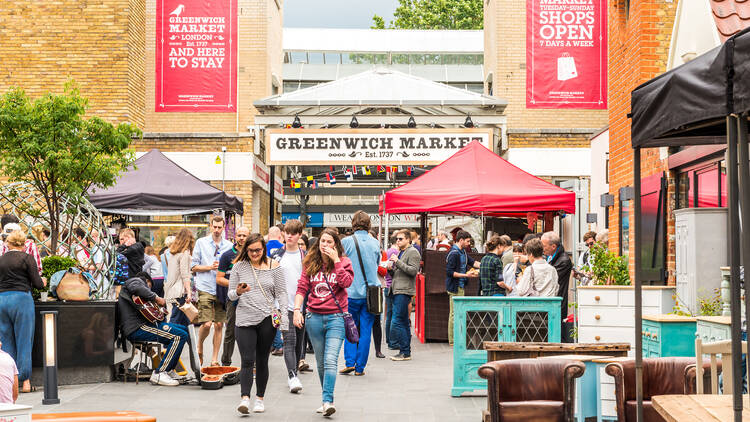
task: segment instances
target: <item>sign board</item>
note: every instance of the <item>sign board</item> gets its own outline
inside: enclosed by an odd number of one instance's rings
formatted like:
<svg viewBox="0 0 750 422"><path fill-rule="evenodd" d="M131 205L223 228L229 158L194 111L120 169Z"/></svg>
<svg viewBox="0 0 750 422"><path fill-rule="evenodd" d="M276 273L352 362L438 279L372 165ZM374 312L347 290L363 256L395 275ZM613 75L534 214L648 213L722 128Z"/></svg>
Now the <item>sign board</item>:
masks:
<svg viewBox="0 0 750 422"><path fill-rule="evenodd" d="M385 165L389 164L420 165L438 165L472 141L478 141L491 150L493 134L491 129L480 129L274 129L266 131L267 165Z"/></svg>
<svg viewBox="0 0 750 422"><path fill-rule="evenodd" d="M237 112L237 0L156 0L156 21L155 112Z"/></svg>
<svg viewBox="0 0 750 422"><path fill-rule="evenodd" d="M603 0L527 0L526 92L526 108L569 109L607 109L607 2Z"/></svg>
<svg viewBox="0 0 750 422"><path fill-rule="evenodd" d="M420 227L420 216L417 214L389 214L389 228L415 228ZM354 213L324 213L323 218L323 227L351 227L351 220ZM381 216L377 214L370 214L371 222L371 227L377 229L380 223Z"/></svg>
<svg viewBox="0 0 750 422"><path fill-rule="evenodd" d="M266 192L269 192L270 180L270 169L255 156L253 164L253 174L252 178L253 182ZM282 183L278 180L275 180L275 198L281 200L284 196Z"/></svg>

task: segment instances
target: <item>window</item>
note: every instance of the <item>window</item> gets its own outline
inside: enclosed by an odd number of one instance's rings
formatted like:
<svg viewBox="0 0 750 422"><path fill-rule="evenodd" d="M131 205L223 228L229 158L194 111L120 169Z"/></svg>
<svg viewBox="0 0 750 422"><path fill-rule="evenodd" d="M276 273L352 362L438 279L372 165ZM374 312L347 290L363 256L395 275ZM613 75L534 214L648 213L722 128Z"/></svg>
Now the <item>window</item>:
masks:
<svg viewBox="0 0 750 422"><path fill-rule="evenodd" d="M676 203L675 209L699 207L719 207L726 206L727 200L726 171L725 162L722 160L688 169L679 173L677 178Z"/></svg>
<svg viewBox="0 0 750 422"><path fill-rule="evenodd" d="M626 257L629 256L630 223L629 217L631 200L633 195L633 187L624 187L619 190L619 254Z"/></svg>

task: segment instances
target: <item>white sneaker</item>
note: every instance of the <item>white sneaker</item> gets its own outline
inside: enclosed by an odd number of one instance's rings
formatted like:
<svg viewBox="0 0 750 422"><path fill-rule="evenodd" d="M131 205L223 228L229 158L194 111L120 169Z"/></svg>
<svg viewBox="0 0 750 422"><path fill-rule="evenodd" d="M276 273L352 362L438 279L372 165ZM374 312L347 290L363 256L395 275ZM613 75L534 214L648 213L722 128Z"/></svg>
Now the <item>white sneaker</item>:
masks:
<svg viewBox="0 0 750 422"><path fill-rule="evenodd" d="M324 411L324 407L322 404L322 406L317 409L316 408L316 413L321 413L321 415Z"/></svg>
<svg viewBox="0 0 750 422"><path fill-rule="evenodd" d="M288 379L288 381L290 393L299 393L302 389L302 384L298 377L294 375L294 377Z"/></svg>
<svg viewBox="0 0 750 422"><path fill-rule="evenodd" d="M250 404L250 399L248 398L243 398L240 404L237 409L241 414L249 414Z"/></svg>
<svg viewBox="0 0 750 422"><path fill-rule="evenodd" d="M171 378L167 373L163 372L158 372L154 371L150 378L150 382L155 385L170 386L178 386L179 382Z"/></svg>
<svg viewBox="0 0 750 422"><path fill-rule="evenodd" d="M257 399L256 397L255 403L253 407L253 412L256 413L262 413L265 411L264 404L263 400Z"/></svg>
<svg viewBox="0 0 750 422"><path fill-rule="evenodd" d="M334 403L327 403L327 402L323 404L323 413L322 411L323 416L328 417L335 413L336 410L334 405L332 404Z"/></svg>
<svg viewBox="0 0 750 422"><path fill-rule="evenodd" d="M178 381L186 378L187 377L178 374L175 370L172 370L167 373L172 379L177 380L179 380Z"/></svg>

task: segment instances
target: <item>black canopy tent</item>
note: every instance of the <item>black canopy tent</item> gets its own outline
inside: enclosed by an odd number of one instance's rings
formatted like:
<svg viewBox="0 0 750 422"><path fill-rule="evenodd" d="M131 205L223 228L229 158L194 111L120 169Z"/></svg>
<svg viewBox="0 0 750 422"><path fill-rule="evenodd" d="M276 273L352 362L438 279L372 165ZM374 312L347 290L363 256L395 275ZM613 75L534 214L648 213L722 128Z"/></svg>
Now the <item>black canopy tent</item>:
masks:
<svg viewBox="0 0 750 422"><path fill-rule="evenodd" d="M740 264L750 269L750 161L748 141L748 118L750 110L750 27L731 37L722 45L677 68L663 74L637 87L631 94L631 138L634 151L634 219L636 234L634 242L636 333L636 387L638 420L643 420L642 395L642 322L641 241L638 230L641 226L641 148L727 143L727 147L729 239L729 254L731 289L731 320L734 421L742 421L741 333L740 308ZM746 309L750 309L750 295L745 295Z"/></svg>
<svg viewBox="0 0 750 422"><path fill-rule="evenodd" d="M89 201L100 211L105 213L131 215L188 214L203 213L218 209L241 215L244 213L242 200L202 181L169 159L157 149L153 149L134 162L125 173L120 176L115 185L107 189L90 189L89 194Z"/></svg>

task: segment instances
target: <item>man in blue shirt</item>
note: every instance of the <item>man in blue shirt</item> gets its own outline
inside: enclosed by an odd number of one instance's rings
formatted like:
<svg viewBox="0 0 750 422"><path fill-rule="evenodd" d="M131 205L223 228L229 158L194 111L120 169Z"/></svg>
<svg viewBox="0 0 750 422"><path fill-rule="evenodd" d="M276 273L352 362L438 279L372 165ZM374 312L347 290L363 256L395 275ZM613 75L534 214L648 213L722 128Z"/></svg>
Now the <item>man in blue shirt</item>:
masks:
<svg viewBox="0 0 750 422"><path fill-rule="evenodd" d="M465 296L464 288L467 281L467 267L480 268L480 262L473 259L467 254L465 248L470 244L471 236L467 231L459 230L456 234L455 241L446 258L446 290L449 296L448 343L453 346L453 325L454 319L453 302L452 298L455 296Z"/></svg>
<svg viewBox="0 0 750 422"><path fill-rule="evenodd" d="M212 216L210 223L210 234L197 240L192 255L191 271L196 274L194 278L196 287L198 291L198 308L199 312L196 323L201 323L197 347L198 354L202 365L203 347L204 340L208 337L212 324L214 325L213 351L211 363L218 365L218 355L222 340L222 329L226 316L223 302L218 299L216 276L221 255L232 248L232 243L224 238L224 219L220 216Z"/></svg>
<svg viewBox="0 0 750 422"><path fill-rule="evenodd" d="M368 214L360 210L353 215L352 226L354 232L351 236L344 238L341 242L346 254L350 258L354 273L354 279L351 286L347 288L348 298L348 309L359 329L359 343L355 344L345 340L344 350L346 367L339 372L347 375L353 371L359 376L364 375L364 369L368 361L373 322L377 316L367 311L367 303L366 284L373 285L379 285L377 270L381 257L379 242L369 235L371 221ZM357 245L360 253L358 254Z"/></svg>

